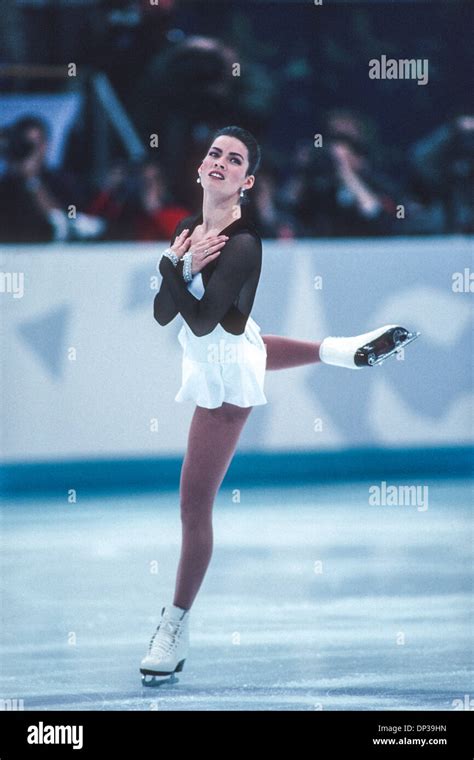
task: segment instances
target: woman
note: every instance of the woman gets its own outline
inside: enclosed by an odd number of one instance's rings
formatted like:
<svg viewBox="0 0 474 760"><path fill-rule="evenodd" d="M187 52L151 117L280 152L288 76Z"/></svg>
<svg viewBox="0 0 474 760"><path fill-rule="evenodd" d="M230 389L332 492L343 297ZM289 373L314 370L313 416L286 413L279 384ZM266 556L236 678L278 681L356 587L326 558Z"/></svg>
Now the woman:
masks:
<svg viewBox="0 0 474 760"><path fill-rule="evenodd" d="M215 497L230 463L242 430L253 406L268 403L263 390L265 371L299 366L320 361L354 369L380 362L418 336L397 325L387 325L371 332L350 338L327 337L321 343L260 334L260 328L250 315L261 271L262 251L261 240L242 202L253 185L260 160L259 146L250 133L236 125L218 130L198 170L203 192L202 213L178 223L170 248L165 251L157 265L164 279L154 302L154 316L161 326L168 324L179 312L185 321L178 336L183 349L182 384L175 401L192 400L196 403L180 478L180 504L182 528L182 546L173 603L162 608L162 616L140 668L144 685L156 683L156 677L167 677L182 669L189 647L189 613L211 559L213 542L212 509Z"/></svg>

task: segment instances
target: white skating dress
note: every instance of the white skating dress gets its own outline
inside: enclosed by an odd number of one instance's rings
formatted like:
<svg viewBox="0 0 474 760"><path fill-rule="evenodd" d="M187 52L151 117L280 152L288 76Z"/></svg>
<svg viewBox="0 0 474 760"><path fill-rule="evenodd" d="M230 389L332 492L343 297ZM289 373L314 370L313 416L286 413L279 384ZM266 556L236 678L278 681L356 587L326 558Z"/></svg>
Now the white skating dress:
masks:
<svg viewBox="0 0 474 760"><path fill-rule="evenodd" d="M264 382L266 362L266 348L261 336L259 326L249 315L243 335L235 335L228 332L219 324L206 336L196 336L185 321L182 326L178 335L178 340L183 349L182 366L182 384L175 398L176 402L192 401L199 406L207 408L217 408L225 402L244 407L266 404L267 400L264 391ZM205 291L201 273L197 273L186 287L197 298L201 299Z"/></svg>

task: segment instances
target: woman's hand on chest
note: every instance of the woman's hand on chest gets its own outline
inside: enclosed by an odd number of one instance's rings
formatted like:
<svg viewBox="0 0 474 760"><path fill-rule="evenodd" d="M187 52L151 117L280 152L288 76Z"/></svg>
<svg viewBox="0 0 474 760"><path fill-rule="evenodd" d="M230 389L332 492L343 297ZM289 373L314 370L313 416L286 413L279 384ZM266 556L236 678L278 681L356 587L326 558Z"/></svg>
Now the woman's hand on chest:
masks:
<svg viewBox="0 0 474 760"><path fill-rule="evenodd" d="M187 237L189 231L184 229L184 247L182 257L185 253L192 252L192 274L193 276L205 268L208 264L216 259L229 238L227 235L213 235L193 241L192 237Z"/></svg>

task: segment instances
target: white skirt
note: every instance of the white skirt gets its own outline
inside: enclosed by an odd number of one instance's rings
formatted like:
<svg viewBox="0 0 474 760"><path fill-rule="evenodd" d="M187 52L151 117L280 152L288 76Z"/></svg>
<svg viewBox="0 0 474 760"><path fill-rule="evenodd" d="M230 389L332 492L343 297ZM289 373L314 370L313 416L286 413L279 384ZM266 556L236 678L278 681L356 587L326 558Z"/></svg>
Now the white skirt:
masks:
<svg viewBox="0 0 474 760"><path fill-rule="evenodd" d="M182 370L182 384L175 398L176 402L192 401L199 406L207 408L217 408L225 402L242 407L247 407L266 404L267 400L264 391L264 382L267 352L257 323L249 316L243 335L234 335L225 331L219 323L210 334L200 337L196 336L185 322L178 335L178 340L183 349Z"/></svg>

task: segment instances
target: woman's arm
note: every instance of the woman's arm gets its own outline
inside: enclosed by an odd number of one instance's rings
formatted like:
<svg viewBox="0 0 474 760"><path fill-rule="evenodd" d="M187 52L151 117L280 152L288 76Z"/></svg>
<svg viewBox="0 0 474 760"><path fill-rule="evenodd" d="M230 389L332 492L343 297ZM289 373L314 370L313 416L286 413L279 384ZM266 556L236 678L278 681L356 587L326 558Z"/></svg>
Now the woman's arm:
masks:
<svg viewBox="0 0 474 760"><path fill-rule="evenodd" d="M168 286L167 281L163 278L160 289L156 295L154 301L154 317L161 326L165 326L175 318L179 310ZM187 220L181 220L176 227L170 246L173 245L176 238L184 228L184 222ZM183 262L181 259L176 267L176 273L184 282L183 275ZM172 262L170 261L171 266L173 266Z"/></svg>
<svg viewBox="0 0 474 760"><path fill-rule="evenodd" d="M167 257L162 257L159 268L179 311L195 335L200 337L209 334L221 321L233 303L248 279L259 274L261 265L261 244L258 238L246 230L231 237L224 246L217 260L217 264L201 299L195 298L188 290L182 276Z"/></svg>

